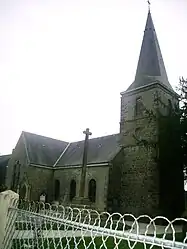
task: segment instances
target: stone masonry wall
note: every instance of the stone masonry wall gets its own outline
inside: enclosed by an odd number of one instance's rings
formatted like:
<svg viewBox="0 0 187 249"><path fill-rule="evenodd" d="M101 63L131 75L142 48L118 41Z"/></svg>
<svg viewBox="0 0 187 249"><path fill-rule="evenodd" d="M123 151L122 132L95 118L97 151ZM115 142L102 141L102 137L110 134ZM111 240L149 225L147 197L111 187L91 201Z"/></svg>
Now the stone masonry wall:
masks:
<svg viewBox="0 0 187 249"><path fill-rule="evenodd" d="M24 172L28 164L28 162L25 150L25 146L23 140L23 136L21 135L14 150L13 151L11 158L8 163L7 171L6 176L6 184L9 189L11 188L11 186L13 178L14 166L18 159L21 165L20 172L20 178L22 178L24 174Z"/></svg>
<svg viewBox="0 0 187 249"><path fill-rule="evenodd" d="M21 135L9 161L7 170L6 179L6 184L9 189L11 188L13 177L14 169L14 165L18 159L21 166L20 167L19 187L18 191L21 191L23 187L25 187L27 192L25 196L28 199L37 200L38 202L40 194L43 192L48 193L49 200L50 198L51 200L50 195L50 184L52 180L52 175L53 173L51 169L41 168L31 166L28 161L25 149L25 147L23 135Z"/></svg>
<svg viewBox="0 0 187 249"><path fill-rule="evenodd" d="M156 84L150 88L146 88L132 92L127 95L122 95L121 102L121 114L120 131L123 137L122 142L124 149L124 163L122 169L121 199L122 201L121 207L123 212L129 212L137 215L146 214L153 216L160 214L167 215L162 208L165 204L160 205L160 197L164 188L160 188L161 166L159 163L159 129L158 120L155 115L157 109L163 114L167 115L167 108L169 101L174 105L177 104L177 100L175 96L166 91ZM141 98L142 105L144 110L152 111L154 115L148 115L146 112L142 111L141 115L137 116L135 111L137 98ZM165 180L171 185L174 180L174 174L171 178L171 174L165 174ZM165 165L165 171L170 170L170 165ZM168 195L170 190L167 187ZM178 195L174 191L173 194ZM166 190L164 195L167 195Z"/></svg>
<svg viewBox="0 0 187 249"><path fill-rule="evenodd" d="M154 150L151 148L146 148L143 146L134 146L130 147L124 148L125 162L122 168L122 172L121 191L120 193L121 197L121 213L131 213L135 215L139 215L146 214L153 216L159 214L159 196L158 171L157 166L152 157L154 154Z"/></svg>
<svg viewBox="0 0 187 249"><path fill-rule="evenodd" d="M106 207L107 198L108 178L109 167L107 166L99 166L89 167L88 165L87 170L86 178L85 191L85 197L88 197L88 185L90 180L93 179L96 181L96 197L95 208L100 210L104 210ZM70 186L71 180L75 180L76 182L76 195L77 197L79 193L80 181L81 168L79 167L68 167L70 168L59 169L55 170L54 175L54 182L56 179L60 181L60 202L70 203L69 199L70 193Z"/></svg>
<svg viewBox="0 0 187 249"><path fill-rule="evenodd" d="M107 210L110 212L121 212L121 198L123 198L123 196L121 196L121 191L122 174L122 170L124 163L124 151L122 148L121 150L113 160L110 166L109 173L108 193L107 198Z"/></svg>
<svg viewBox="0 0 187 249"><path fill-rule="evenodd" d="M53 171L52 169L48 169L40 167L35 167L31 165L27 167L27 168L24 175L24 178L22 178L22 186L25 182L30 188L29 199L32 200L39 201L40 195L43 193L47 194L46 197L46 202L48 202L52 201L52 196L51 185L52 181Z"/></svg>

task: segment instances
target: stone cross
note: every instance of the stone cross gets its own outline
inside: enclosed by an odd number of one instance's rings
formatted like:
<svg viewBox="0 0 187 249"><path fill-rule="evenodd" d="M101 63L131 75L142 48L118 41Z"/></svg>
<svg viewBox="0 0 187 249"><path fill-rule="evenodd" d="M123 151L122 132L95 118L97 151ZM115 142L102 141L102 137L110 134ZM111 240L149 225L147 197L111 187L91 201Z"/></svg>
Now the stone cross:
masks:
<svg viewBox="0 0 187 249"><path fill-rule="evenodd" d="M92 134L89 130L89 128L87 128L84 132L83 130L83 134L85 134L84 148L83 155L82 168L81 173L81 177L80 188L79 197L84 198L85 186L86 170L87 164L87 160L88 144L88 140L90 135L92 135Z"/></svg>

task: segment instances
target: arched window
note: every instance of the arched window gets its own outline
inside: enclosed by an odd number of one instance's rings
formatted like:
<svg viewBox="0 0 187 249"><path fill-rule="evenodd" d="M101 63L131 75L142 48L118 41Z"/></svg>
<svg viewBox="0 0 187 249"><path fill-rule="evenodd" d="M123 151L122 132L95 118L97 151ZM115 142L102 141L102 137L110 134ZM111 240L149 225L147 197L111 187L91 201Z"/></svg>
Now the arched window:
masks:
<svg viewBox="0 0 187 249"><path fill-rule="evenodd" d="M54 194L55 200L58 200L60 196L60 181L59 180L55 180L55 192L54 190L55 193Z"/></svg>
<svg viewBox="0 0 187 249"><path fill-rule="evenodd" d="M92 178L89 182L88 191L88 197L91 202L95 202L96 200L96 181L93 179Z"/></svg>
<svg viewBox="0 0 187 249"><path fill-rule="evenodd" d="M25 184L21 187L20 191L19 195L20 193L20 198L23 199L27 198L26 197L27 189L26 190L26 185Z"/></svg>
<svg viewBox="0 0 187 249"><path fill-rule="evenodd" d="M76 181L75 180L71 180L70 187L70 201L74 200L73 199L76 195Z"/></svg>
<svg viewBox="0 0 187 249"><path fill-rule="evenodd" d="M143 108L142 97L138 97L137 99L136 97L135 111L135 116L143 115L142 114L143 112Z"/></svg>

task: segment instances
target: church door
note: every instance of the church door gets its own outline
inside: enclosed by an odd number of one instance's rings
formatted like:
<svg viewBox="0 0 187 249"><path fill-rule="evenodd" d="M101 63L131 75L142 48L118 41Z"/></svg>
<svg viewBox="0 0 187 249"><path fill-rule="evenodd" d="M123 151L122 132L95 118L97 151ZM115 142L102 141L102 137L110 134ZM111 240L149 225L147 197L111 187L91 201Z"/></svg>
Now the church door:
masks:
<svg viewBox="0 0 187 249"><path fill-rule="evenodd" d="M96 181L93 179L92 178L89 182L88 191L88 197L91 202L95 202L96 198Z"/></svg>
<svg viewBox="0 0 187 249"><path fill-rule="evenodd" d="M55 194L54 192L55 201L59 200L60 196L60 181L59 180L55 180Z"/></svg>
<svg viewBox="0 0 187 249"><path fill-rule="evenodd" d="M70 200L71 202L76 195L76 181L74 180L72 180L70 184Z"/></svg>

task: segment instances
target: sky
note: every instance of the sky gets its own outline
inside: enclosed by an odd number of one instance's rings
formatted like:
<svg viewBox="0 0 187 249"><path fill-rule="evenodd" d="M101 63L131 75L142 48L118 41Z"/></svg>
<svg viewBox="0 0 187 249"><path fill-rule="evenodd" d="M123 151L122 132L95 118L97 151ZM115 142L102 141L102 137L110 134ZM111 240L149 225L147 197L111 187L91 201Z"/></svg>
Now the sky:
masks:
<svg viewBox="0 0 187 249"><path fill-rule="evenodd" d="M147 0L33 0L0 0L0 107L1 111L0 126L0 155L10 153L15 146L22 131L26 131L70 142L84 139L83 130L89 126L93 137L107 135L119 132L120 111L120 92L124 91L134 80L147 15L148 7ZM187 0L151 0L151 12L169 79L173 87L177 86L180 76L187 77L186 65L187 51L187 35L186 31L187 21Z"/></svg>

